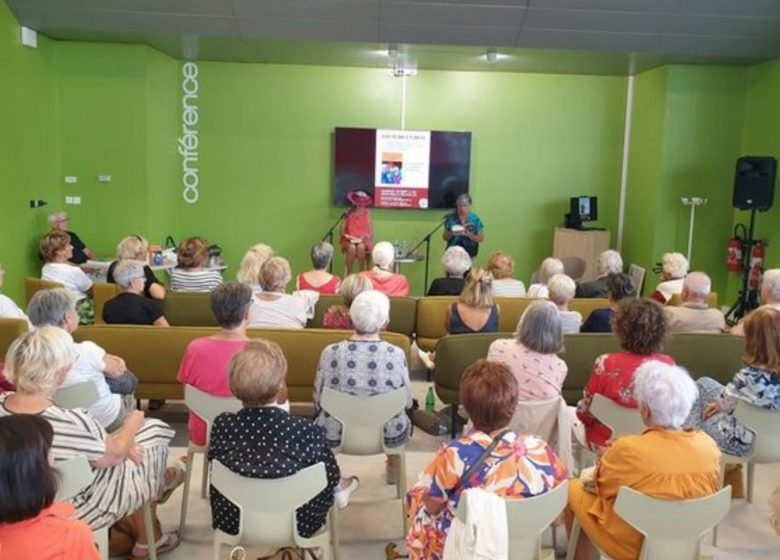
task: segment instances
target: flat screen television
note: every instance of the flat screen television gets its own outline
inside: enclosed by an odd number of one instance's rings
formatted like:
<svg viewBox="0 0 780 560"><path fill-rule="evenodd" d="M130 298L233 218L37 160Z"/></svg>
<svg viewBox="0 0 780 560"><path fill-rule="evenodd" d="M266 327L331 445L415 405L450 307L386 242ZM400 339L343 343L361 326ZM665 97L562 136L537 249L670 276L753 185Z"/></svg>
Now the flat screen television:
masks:
<svg viewBox="0 0 780 560"><path fill-rule="evenodd" d="M566 220L566 228L582 229L582 223L596 221L598 218L598 210L597 197L593 196L570 197L570 212L565 216Z"/></svg>
<svg viewBox="0 0 780 560"><path fill-rule="evenodd" d="M337 127L334 134L334 181L333 204L339 207L349 206L346 195L353 190L363 190L373 197L375 207L383 208L424 209L454 208L458 196L469 191L471 132L397 130Z"/></svg>

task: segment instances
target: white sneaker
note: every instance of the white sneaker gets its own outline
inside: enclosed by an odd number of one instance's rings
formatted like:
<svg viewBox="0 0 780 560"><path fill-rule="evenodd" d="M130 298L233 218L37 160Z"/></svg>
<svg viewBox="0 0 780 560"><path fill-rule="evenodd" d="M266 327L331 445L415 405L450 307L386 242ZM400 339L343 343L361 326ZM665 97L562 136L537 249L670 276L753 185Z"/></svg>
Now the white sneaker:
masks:
<svg viewBox="0 0 780 560"><path fill-rule="evenodd" d="M344 509L348 506L350 497L354 491L356 491L360 484L358 477L353 476L349 485L344 489L337 488L334 493L335 503L339 509Z"/></svg>

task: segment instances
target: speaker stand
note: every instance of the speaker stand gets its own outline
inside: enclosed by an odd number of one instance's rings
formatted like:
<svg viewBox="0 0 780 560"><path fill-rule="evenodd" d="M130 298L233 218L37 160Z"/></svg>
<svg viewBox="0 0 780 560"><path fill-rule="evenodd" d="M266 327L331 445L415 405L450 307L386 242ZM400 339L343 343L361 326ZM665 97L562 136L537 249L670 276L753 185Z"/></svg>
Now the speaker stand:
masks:
<svg viewBox="0 0 780 560"><path fill-rule="evenodd" d="M725 316L726 320L729 325L735 325L746 315L751 311L759 306L759 294L757 289L749 288L750 263L753 248L756 244L754 237L754 230L756 209L754 207L751 212L748 230L746 236L743 240L742 269L742 285L737 300L728 311Z"/></svg>

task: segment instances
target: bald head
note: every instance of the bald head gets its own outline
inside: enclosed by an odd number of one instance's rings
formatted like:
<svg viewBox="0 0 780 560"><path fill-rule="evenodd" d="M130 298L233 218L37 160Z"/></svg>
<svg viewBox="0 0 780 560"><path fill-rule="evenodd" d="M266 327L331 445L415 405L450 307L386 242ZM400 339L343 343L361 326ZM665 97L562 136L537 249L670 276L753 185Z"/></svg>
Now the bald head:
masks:
<svg viewBox="0 0 780 560"><path fill-rule="evenodd" d="M711 279L705 272L692 272L685 276L683 286L682 297L683 301L688 302L704 303L711 290Z"/></svg>

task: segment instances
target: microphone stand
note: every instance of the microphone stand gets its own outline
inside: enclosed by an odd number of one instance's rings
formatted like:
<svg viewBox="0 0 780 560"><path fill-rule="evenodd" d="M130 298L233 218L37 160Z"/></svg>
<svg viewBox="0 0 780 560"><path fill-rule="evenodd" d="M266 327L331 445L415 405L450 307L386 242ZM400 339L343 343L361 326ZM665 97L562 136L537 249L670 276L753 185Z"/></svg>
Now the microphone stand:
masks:
<svg viewBox="0 0 780 560"><path fill-rule="evenodd" d="M334 231L339 225L346 217L349 212L345 211L341 213L341 214L335 223L334 223L323 237L321 241L328 241L333 246L333 241ZM333 258L329 265L329 272L332 273L333 271Z"/></svg>
<svg viewBox="0 0 780 560"><path fill-rule="evenodd" d="M441 220L432 231L431 231L424 237L404 256L407 257L415 252L425 242L425 265L424 286L423 295L427 292L428 286L429 263L430 255L430 242L431 238L444 224L449 216L449 214Z"/></svg>

